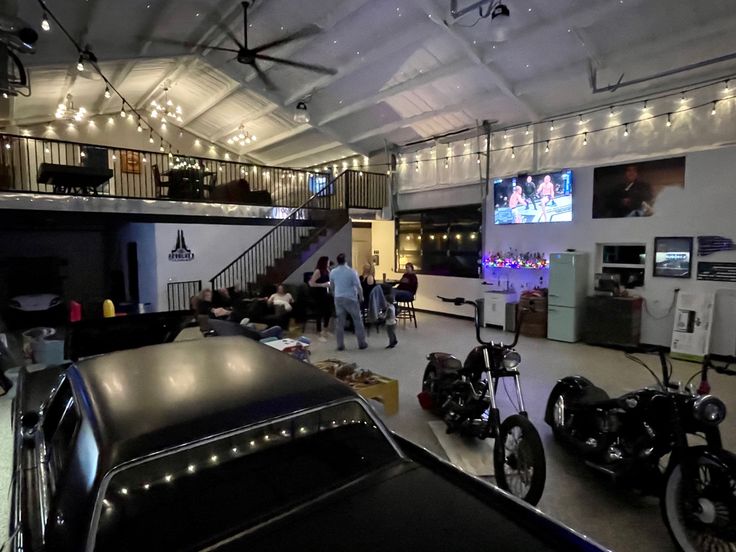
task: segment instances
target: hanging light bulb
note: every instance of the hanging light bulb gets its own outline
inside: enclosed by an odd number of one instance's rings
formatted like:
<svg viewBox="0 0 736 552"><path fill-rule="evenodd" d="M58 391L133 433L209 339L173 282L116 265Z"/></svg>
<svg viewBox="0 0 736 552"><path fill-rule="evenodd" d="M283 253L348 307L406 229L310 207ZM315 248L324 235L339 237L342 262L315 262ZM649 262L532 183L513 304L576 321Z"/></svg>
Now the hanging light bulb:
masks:
<svg viewBox="0 0 736 552"><path fill-rule="evenodd" d="M529 125L527 125L525 131L525 135L528 135L529 133Z"/></svg>
<svg viewBox="0 0 736 552"><path fill-rule="evenodd" d="M627 137L629 136L629 127L627 123L625 126L624 132L624 136Z"/></svg>
<svg viewBox="0 0 736 552"><path fill-rule="evenodd" d="M111 92L109 88L110 87L106 85L105 89L104 94L105 99L110 99L111 97Z"/></svg>
<svg viewBox="0 0 736 552"><path fill-rule="evenodd" d="M142 123L141 125L141 120L140 118L138 119L137 132L142 132L143 130Z"/></svg>
<svg viewBox="0 0 736 552"><path fill-rule="evenodd" d="M298 123L305 124L310 121L310 115L309 115L306 102L300 101L295 105L295 110L293 116L293 120Z"/></svg>
<svg viewBox="0 0 736 552"><path fill-rule="evenodd" d="M516 156L515 151L513 146L511 149L511 158L514 159L515 159Z"/></svg>
<svg viewBox="0 0 736 552"><path fill-rule="evenodd" d="M477 156L477 164L480 164L481 162L481 157L479 153Z"/></svg>
<svg viewBox="0 0 736 552"><path fill-rule="evenodd" d="M50 25L47 12L44 11L43 13L41 26L42 30L47 32L50 31Z"/></svg>
<svg viewBox="0 0 736 552"><path fill-rule="evenodd" d="M161 140L160 144L159 151L163 153L165 150L165 148L163 140Z"/></svg>
<svg viewBox="0 0 736 552"><path fill-rule="evenodd" d="M124 101L121 105L120 117L122 118L126 118L125 106Z"/></svg>
<svg viewBox="0 0 736 552"><path fill-rule="evenodd" d="M684 90L681 94L681 96L680 100L681 104L684 104L687 100Z"/></svg>
<svg viewBox="0 0 736 552"><path fill-rule="evenodd" d="M550 149L550 141L548 140L547 139L545 149L545 153L549 153Z"/></svg>
<svg viewBox="0 0 736 552"><path fill-rule="evenodd" d="M609 117L613 118L615 114L614 107L614 106L611 106L609 112Z"/></svg>
<svg viewBox="0 0 736 552"><path fill-rule="evenodd" d="M724 81L724 89L725 91L729 91L730 89L730 80L728 79Z"/></svg>
<svg viewBox="0 0 736 552"><path fill-rule="evenodd" d="M671 113L667 113L666 125L667 127L671 127L672 126L671 117Z"/></svg>
<svg viewBox="0 0 736 552"><path fill-rule="evenodd" d="M507 133L505 130L503 134L503 138L505 141L508 137Z"/></svg>
<svg viewBox="0 0 736 552"><path fill-rule="evenodd" d="M647 101L645 100L643 104L642 111L647 112L648 112L648 108L649 109Z"/></svg>
<svg viewBox="0 0 736 552"><path fill-rule="evenodd" d="M152 131L149 134L149 143L153 144L154 142L153 134Z"/></svg>
<svg viewBox="0 0 736 552"><path fill-rule="evenodd" d="M84 61L84 57L81 53L78 59L78 62L76 66L77 70L81 72L85 70Z"/></svg>
<svg viewBox="0 0 736 552"><path fill-rule="evenodd" d="M550 131L554 131L555 129L554 120L552 120L551 123L550 127Z"/></svg>
<svg viewBox="0 0 736 552"><path fill-rule="evenodd" d="M419 161L417 161L419 160L415 161L415 171L418 172L419 170Z"/></svg>
<svg viewBox="0 0 736 552"><path fill-rule="evenodd" d="M716 115L716 106L717 102L715 100L712 105L711 115Z"/></svg>
<svg viewBox="0 0 736 552"><path fill-rule="evenodd" d="M584 124L583 115L581 114L580 113L578 123L579 125L583 125Z"/></svg>
<svg viewBox="0 0 736 552"><path fill-rule="evenodd" d="M588 133L586 131L584 134L583 141L583 145L587 145L588 144L588 140L587 137Z"/></svg>
<svg viewBox="0 0 736 552"><path fill-rule="evenodd" d="M444 163L445 170L446 169L450 168L449 167L449 161L447 157L446 156Z"/></svg>

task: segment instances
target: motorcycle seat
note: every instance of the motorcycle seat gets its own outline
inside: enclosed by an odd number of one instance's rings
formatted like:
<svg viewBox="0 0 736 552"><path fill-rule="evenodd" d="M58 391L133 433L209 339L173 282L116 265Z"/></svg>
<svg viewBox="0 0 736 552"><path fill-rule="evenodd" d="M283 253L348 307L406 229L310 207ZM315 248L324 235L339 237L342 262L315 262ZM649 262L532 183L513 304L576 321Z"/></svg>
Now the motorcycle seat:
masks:
<svg viewBox="0 0 736 552"><path fill-rule="evenodd" d="M444 370L458 370L462 368L462 364L460 360L454 356L448 353L439 352L435 352L430 354L430 360L437 362L440 367Z"/></svg>
<svg viewBox="0 0 736 552"><path fill-rule="evenodd" d="M590 406L594 405L597 403L602 403L610 400L608 393L604 390L594 385L592 385L584 388L581 395L576 398L576 402L581 405Z"/></svg>

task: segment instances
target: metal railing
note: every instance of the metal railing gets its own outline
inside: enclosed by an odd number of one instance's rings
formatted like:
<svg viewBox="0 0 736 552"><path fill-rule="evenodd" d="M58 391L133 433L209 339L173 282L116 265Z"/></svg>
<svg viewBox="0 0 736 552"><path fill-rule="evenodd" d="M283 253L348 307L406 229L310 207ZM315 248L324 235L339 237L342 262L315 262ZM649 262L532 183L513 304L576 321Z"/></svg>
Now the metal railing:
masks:
<svg viewBox="0 0 736 552"><path fill-rule="evenodd" d="M246 289L257 284L264 278L272 283L283 280L304 262L311 246L318 240L320 235L335 232L344 226L349 220L347 207L350 203L350 192L359 190L354 189L353 182L360 182L361 177L357 171L345 171L326 184L276 225L258 241L211 279L212 290L237 284Z"/></svg>
<svg viewBox="0 0 736 552"><path fill-rule="evenodd" d="M200 292L202 288L202 280L191 280L193 281L169 282L167 285L167 302L169 311L173 311L190 310L191 306L190 303L191 297Z"/></svg>
<svg viewBox="0 0 736 552"><path fill-rule="evenodd" d="M332 178L331 173L258 165L233 161L113 147L0 133L0 191L71 195L53 184L39 182L41 163L79 167L89 167L112 170L112 178L90 192L101 196L139 199L184 199L188 201L245 204L253 204L254 192L259 192L257 205L264 201L276 207L299 207L313 199L315 190L321 192L311 208L330 208L334 193L326 183ZM355 182L349 185L347 198L350 207L380 209L386 205L387 176L378 174L350 171ZM165 175L183 164L196 166L195 171L202 175L202 193L194 197L169 197ZM356 197L356 205L349 200Z"/></svg>

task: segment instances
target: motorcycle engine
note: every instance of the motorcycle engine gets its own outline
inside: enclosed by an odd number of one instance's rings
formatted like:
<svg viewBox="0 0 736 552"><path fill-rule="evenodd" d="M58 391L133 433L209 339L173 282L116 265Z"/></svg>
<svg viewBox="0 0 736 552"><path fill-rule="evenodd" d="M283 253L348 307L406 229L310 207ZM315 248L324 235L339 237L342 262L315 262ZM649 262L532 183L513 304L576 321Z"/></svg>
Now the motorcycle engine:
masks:
<svg viewBox="0 0 736 552"><path fill-rule="evenodd" d="M454 422L478 416L485 408L479 394L469 380L464 378L454 384L452 390L443 406L443 411L447 412L446 421L452 420Z"/></svg>

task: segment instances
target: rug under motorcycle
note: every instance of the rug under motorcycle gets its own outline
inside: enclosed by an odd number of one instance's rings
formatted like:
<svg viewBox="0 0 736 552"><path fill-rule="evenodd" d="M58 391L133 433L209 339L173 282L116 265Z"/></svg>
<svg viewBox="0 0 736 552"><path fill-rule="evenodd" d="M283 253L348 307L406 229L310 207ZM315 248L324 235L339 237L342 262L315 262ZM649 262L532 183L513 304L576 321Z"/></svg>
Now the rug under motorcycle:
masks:
<svg viewBox="0 0 736 552"><path fill-rule="evenodd" d="M457 433L447 434L445 421L430 421L428 424L448 457L449 462L469 474L480 477L494 476L493 455L493 448L494 440L490 438L482 440L472 437L463 436Z"/></svg>

